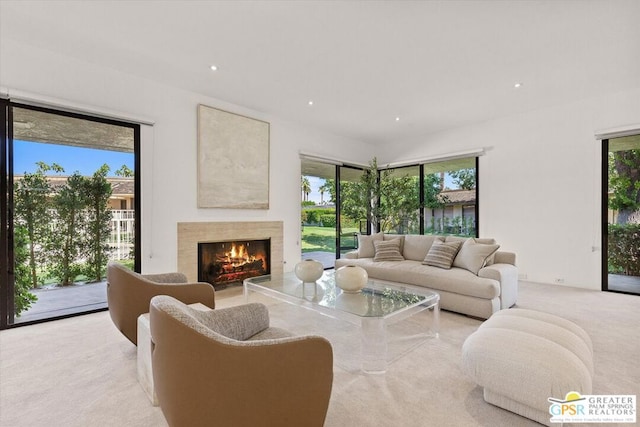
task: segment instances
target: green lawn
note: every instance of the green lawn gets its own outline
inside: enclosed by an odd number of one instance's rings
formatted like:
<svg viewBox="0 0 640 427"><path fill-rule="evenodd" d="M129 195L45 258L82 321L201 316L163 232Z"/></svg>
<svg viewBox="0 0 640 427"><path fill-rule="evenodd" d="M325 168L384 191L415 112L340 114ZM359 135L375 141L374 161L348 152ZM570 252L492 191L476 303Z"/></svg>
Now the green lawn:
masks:
<svg viewBox="0 0 640 427"><path fill-rule="evenodd" d="M329 227L303 226L302 237L302 253L317 251L322 251L335 253L335 239L336 229ZM357 232L357 228L342 229L344 234L348 234ZM347 237L346 243L351 243L352 239Z"/></svg>

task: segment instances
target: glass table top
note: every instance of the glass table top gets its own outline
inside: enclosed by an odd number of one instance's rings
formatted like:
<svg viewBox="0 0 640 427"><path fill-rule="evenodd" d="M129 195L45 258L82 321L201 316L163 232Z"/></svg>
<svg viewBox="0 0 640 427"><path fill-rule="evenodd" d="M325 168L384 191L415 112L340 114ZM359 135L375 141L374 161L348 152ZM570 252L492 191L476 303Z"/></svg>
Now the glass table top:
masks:
<svg viewBox="0 0 640 427"><path fill-rule="evenodd" d="M256 290L288 297L287 299L298 304L310 304L351 314L360 317L379 317L386 318L418 306L431 307L438 303L440 296L433 291L410 288L402 284L370 279L364 289L357 293L346 293L336 286L333 269L324 272L323 276L314 283L303 283L292 272L279 275L269 275L256 277L244 280L245 289Z"/></svg>

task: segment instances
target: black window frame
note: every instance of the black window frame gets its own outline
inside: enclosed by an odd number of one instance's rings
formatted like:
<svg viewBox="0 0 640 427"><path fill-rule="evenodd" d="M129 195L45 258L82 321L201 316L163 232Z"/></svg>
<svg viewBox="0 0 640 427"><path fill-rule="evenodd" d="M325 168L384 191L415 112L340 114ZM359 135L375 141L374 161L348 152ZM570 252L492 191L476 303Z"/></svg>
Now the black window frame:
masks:
<svg viewBox="0 0 640 427"><path fill-rule="evenodd" d="M141 210L141 124L132 122L97 116L80 112L15 102L10 99L0 99L0 139L3 143L0 147L0 168L2 172L0 179L0 220L1 224L0 241L0 330L40 323L108 310L108 307L67 314L29 321L14 323L14 284L15 280L14 267L13 232L13 178L14 174L13 165L13 108L26 109L99 123L132 128L134 136L134 205L135 212L134 257L134 271L141 272L141 240L142 233Z"/></svg>

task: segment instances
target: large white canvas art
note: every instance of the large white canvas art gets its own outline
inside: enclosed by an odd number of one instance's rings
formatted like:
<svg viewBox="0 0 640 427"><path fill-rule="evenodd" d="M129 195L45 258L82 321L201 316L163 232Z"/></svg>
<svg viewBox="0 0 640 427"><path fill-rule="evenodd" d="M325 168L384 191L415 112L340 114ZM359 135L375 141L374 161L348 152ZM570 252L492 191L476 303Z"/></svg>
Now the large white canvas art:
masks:
<svg viewBox="0 0 640 427"><path fill-rule="evenodd" d="M198 208L228 208L269 209L269 137L270 127L269 123L199 104L198 109Z"/></svg>

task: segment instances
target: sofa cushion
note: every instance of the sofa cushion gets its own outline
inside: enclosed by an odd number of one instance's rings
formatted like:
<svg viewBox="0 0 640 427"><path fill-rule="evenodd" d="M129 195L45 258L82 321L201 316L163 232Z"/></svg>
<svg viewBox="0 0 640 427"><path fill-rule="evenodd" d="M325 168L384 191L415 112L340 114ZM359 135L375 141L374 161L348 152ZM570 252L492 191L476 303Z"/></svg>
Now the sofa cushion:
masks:
<svg viewBox="0 0 640 427"><path fill-rule="evenodd" d="M437 291L441 290L453 293L484 299L492 299L500 296L500 283L496 280L477 276L466 270L459 268L444 269L425 265L420 261L407 260L403 261L390 261L374 262L372 258L363 259L336 260L336 267L349 264L360 266L366 270L370 278L393 282L419 286Z"/></svg>
<svg viewBox="0 0 640 427"><path fill-rule="evenodd" d="M482 244L497 244L496 240L493 238L473 238L477 243ZM466 242L470 237L452 236L446 236L445 241L449 242L450 241L457 241ZM494 252L486 261L486 266L491 265L495 262L494 258L496 257Z"/></svg>
<svg viewBox="0 0 640 427"><path fill-rule="evenodd" d="M400 251L400 239L394 239L386 241L374 241L375 254L374 259L375 262L386 261L400 261L404 260L404 259Z"/></svg>
<svg viewBox="0 0 640 427"><path fill-rule="evenodd" d="M358 258L372 258L375 256L375 252L374 241L383 241L383 233L382 232L371 235L366 235L358 234Z"/></svg>
<svg viewBox="0 0 640 427"><path fill-rule="evenodd" d="M487 244L479 243L476 239L470 238L463 243L453 262L453 266L456 267L463 268L477 275L479 270L486 265L488 259L498 250L500 246L496 244Z"/></svg>
<svg viewBox="0 0 640 427"><path fill-rule="evenodd" d="M441 237L434 235L405 235L404 241L403 254L404 258L406 259L423 262L431 246L436 239L441 239Z"/></svg>
<svg viewBox="0 0 640 427"><path fill-rule="evenodd" d="M424 264L445 269L450 269L459 250L462 242L457 241L445 242L444 239L439 239L434 241L423 262Z"/></svg>
<svg viewBox="0 0 640 427"><path fill-rule="evenodd" d="M405 237L405 235L391 234L383 234L383 239L384 241L395 240L399 240L400 246L400 253L403 253Z"/></svg>

